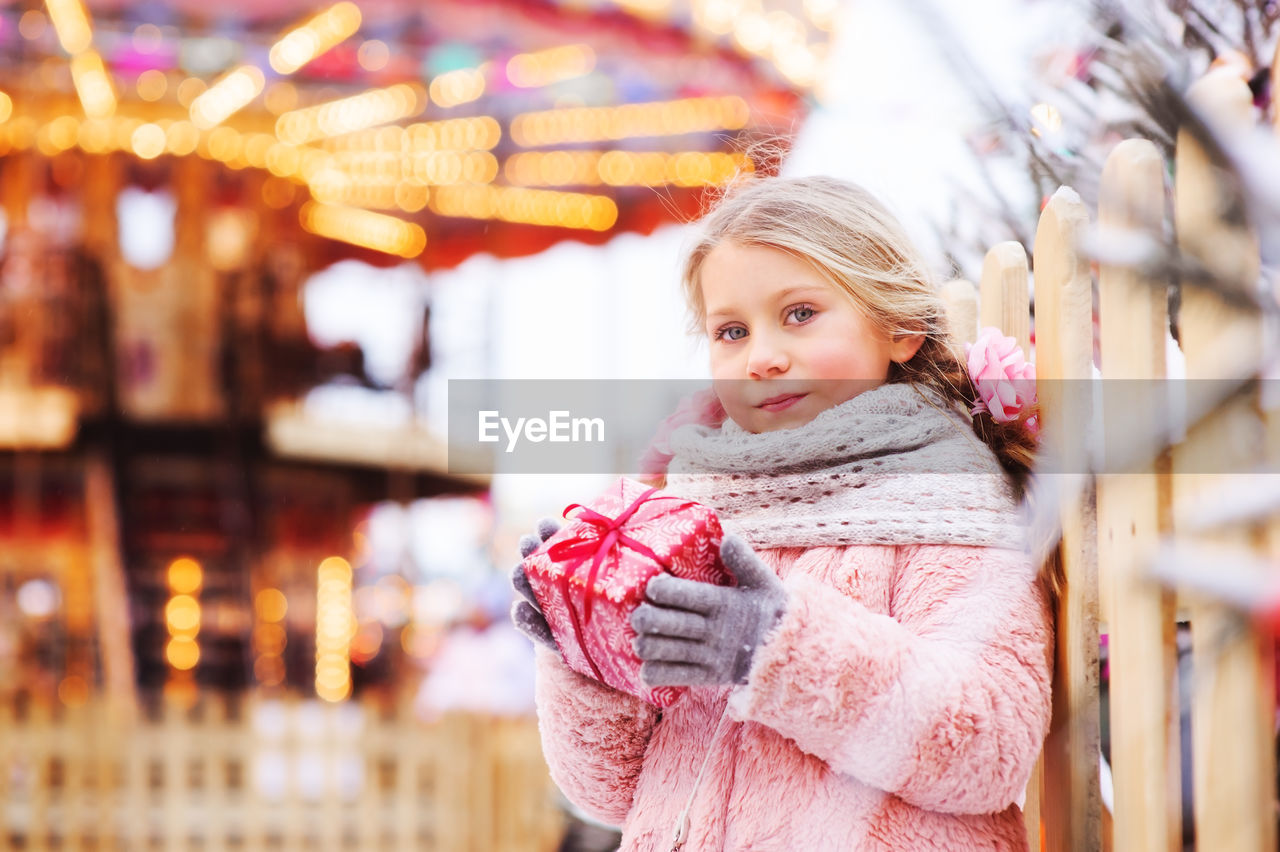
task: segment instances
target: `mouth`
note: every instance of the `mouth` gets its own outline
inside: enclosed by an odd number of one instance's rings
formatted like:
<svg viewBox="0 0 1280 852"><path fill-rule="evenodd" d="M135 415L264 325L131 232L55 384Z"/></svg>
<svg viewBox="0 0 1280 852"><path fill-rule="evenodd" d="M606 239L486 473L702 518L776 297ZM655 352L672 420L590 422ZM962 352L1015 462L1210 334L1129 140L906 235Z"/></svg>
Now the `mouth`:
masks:
<svg viewBox="0 0 1280 852"><path fill-rule="evenodd" d="M785 394L769 398L758 405L757 408L767 411L775 412L784 410L790 407L805 397L807 393L799 393L797 394Z"/></svg>

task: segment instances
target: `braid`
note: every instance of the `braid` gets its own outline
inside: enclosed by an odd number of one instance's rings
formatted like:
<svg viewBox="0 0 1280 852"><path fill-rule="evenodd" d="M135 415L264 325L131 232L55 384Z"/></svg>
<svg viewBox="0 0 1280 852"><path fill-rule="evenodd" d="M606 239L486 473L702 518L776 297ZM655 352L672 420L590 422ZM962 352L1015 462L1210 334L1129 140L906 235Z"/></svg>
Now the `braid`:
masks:
<svg viewBox="0 0 1280 852"><path fill-rule="evenodd" d="M931 389L945 400L971 412L979 398L967 368L950 342L941 317L935 317L925 332L924 341L914 356L908 362L891 364L888 381L913 383ZM1025 407L1015 421L997 422L987 410L971 416L975 433L993 452L1009 476L1019 500L1025 496L1034 464L1037 440L1027 421L1039 413L1038 403Z"/></svg>
<svg viewBox="0 0 1280 852"><path fill-rule="evenodd" d="M891 364L888 381L912 383L933 390L945 400L971 412L978 398L966 365L961 360L942 329L942 322L933 322L916 354L908 362ZM1039 403L1034 403L1025 407L1015 420L1001 423L996 421L987 410L971 416L973 431L993 452L1010 479L1018 500L1026 499L1038 445L1035 433L1026 422L1040 413ZM1056 601L1065 587L1061 560L1052 555L1041 570L1041 579L1052 601Z"/></svg>

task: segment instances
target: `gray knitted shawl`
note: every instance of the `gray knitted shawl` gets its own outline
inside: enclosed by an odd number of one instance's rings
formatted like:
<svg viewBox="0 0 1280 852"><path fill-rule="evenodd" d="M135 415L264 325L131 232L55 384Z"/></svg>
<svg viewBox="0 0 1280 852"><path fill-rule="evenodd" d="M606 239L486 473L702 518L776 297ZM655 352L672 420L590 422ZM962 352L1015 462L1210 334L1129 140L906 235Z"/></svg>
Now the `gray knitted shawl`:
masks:
<svg viewBox="0 0 1280 852"><path fill-rule="evenodd" d="M726 530L742 535L755 548L864 544L956 544L1023 548L1026 531L1008 480L991 450L975 435L965 416L926 392L906 383L885 384L822 412L807 424L791 429L751 434L729 419L720 427L691 424L676 429L669 438L673 456L667 474L666 491L714 507Z"/></svg>

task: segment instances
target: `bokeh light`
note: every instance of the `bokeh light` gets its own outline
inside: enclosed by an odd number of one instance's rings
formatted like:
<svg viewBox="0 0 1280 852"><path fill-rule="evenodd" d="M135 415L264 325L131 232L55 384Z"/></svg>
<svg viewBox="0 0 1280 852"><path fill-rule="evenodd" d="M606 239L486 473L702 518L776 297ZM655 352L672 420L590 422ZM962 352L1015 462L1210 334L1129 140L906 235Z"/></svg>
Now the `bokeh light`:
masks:
<svg viewBox="0 0 1280 852"><path fill-rule="evenodd" d="M390 51L386 43L377 39L370 39L363 42L357 52L357 61L366 71L375 72L384 69L388 63L390 55Z"/></svg>
<svg viewBox="0 0 1280 852"><path fill-rule="evenodd" d="M136 89L139 97L145 101L157 101L164 97L168 88L168 79L164 72L156 69L148 69L139 75L136 84Z"/></svg>
<svg viewBox="0 0 1280 852"><path fill-rule="evenodd" d="M19 610L27 617L41 619L51 616L56 610L59 604L59 593L56 586L47 580L43 579L33 579L22 584L18 589L16 598Z"/></svg>
<svg viewBox="0 0 1280 852"><path fill-rule="evenodd" d="M262 620L270 623L279 622L283 620L288 610L287 598L281 590L273 588L266 588L259 591L255 598L255 607L258 617Z"/></svg>
<svg viewBox="0 0 1280 852"><path fill-rule="evenodd" d="M200 659L200 648L193 639L183 636L175 636L168 641L165 648L165 657L169 664L178 671L187 671L195 668Z"/></svg>
<svg viewBox="0 0 1280 852"><path fill-rule="evenodd" d="M322 561L317 569L316 646L315 688L317 696L326 701L333 702L342 701L350 695L350 643L355 634L357 626L352 606L352 568L343 557L331 556Z"/></svg>
<svg viewBox="0 0 1280 852"><path fill-rule="evenodd" d="M30 9L23 13L19 20L19 31L23 38L32 41L37 40L44 35L48 27L48 20L44 13L36 9Z"/></svg>
<svg viewBox="0 0 1280 852"><path fill-rule="evenodd" d="M343 1L316 15L300 26L288 32L272 46L269 52L269 64L276 73L284 75L292 74L302 67L358 31L363 18L356 3Z"/></svg>
<svg viewBox="0 0 1280 852"><path fill-rule="evenodd" d="M193 558L184 556L176 558L170 562L167 568L167 580L170 590L176 594L193 594L201 588L203 581L203 567Z"/></svg>

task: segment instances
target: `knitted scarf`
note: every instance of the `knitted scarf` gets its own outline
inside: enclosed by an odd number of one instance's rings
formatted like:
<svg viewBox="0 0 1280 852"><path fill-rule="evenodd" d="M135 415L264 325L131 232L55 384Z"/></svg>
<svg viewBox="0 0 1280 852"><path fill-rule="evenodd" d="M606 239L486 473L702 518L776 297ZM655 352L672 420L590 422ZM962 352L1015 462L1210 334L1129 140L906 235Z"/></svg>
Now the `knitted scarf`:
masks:
<svg viewBox="0 0 1280 852"><path fill-rule="evenodd" d="M729 419L719 427L691 424L676 429L670 436L672 459L667 472L666 491L714 507L726 530L740 534L755 548L861 544L954 544L1025 548L1026 529L1010 485L994 454L974 433L963 415L929 392L904 383L882 385L824 411L808 423L792 429L751 434Z"/></svg>

